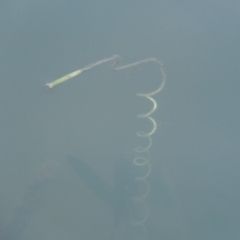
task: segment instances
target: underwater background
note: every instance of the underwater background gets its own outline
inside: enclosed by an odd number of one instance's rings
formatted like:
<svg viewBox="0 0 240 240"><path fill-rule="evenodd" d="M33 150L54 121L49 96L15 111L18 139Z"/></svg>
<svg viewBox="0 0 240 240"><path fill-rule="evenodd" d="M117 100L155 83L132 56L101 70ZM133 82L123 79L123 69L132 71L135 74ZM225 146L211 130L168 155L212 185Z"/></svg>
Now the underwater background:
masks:
<svg viewBox="0 0 240 240"><path fill-rule="evenodd" d="M180 0L125 1L105 0L58 1L2 0L0 4L0 71L1 76L0 101L1 120L0 138L0 240L80 239L99 240L110 239L114 228L113 211L80 179L66 160L66 156L73 155L85 161L103 181L112 186L114 181L114 161L123 158L132 159L135 147L141 144L135 132L150 128L148 124L140 121L136 116L148 111L150 104L135 95L152 91L160 85L161 77L158 67L148 64L119 72L112 71L109 67L111 63L95 68L49 91L44 88L45 84L94 62L117 54L121 56L120 66L153 56L160 59L167 75L166 86L155 98L159 106L154 116L159 128L152 137L151 158L152 170L149 178L150 190L148 198L149 216L146 223L148 233L146 239L201 240L238 240L240 236L240 146L240 111L240 51L239 44L240 2L236 0L204 0L200 1ZM114 240L136 239L126 236L124 223L119 225Z"/></svg>

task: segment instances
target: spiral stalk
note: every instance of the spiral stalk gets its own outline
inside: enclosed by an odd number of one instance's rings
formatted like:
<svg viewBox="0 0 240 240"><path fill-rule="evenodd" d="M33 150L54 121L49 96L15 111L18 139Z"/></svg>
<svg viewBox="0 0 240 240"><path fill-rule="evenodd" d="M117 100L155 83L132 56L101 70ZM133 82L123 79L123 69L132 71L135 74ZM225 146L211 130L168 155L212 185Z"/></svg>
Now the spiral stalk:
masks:
<svg viewBox="0 0 240 240"><path fill-rule="evenodd" d="M121 70L137 66L146 63L150 62L154 62L158 64L161 73L162 79L160 86L155 90L151 92L147 93L138 93L137 96L146 98L148 100L152 103L152 107L150 111L146 113L138 115L137 117L142 119L146 119L151 122L152 128L149 132L145 132L141 131L136 133L137 137L142 138L146 138L148 142L147 146L135 147L135 151L137 155L133 160L134 165L138 168L144 168L145 170L143 174L136 176L136 180L140 182L144 190L136 197L134 199L136 203L141 205L143 214L140 218L132 221L132 225L141 226L144 230L146 235L146 229L144 224L148 218L149 214L149 210L146 201L146 199L149 193L150 188L149 183L147 179L151 173L151 164L150 160L151 158L150 149L152 145L152 135L156 132L157 128L157 124L155 120L152 115L157 109L157 101L152 97L161 92L165 85L166 81L166 75L163 69L163 66L161 61L155 58L149 58L144 60L143 60L130 64L114 68L114 70Z"/></svg>
<svg viewBox="0 0 240 240"><path fill-rule="evenodd" d="M152 135L156 132L157 128L157 124L155 120L152 116L157 109L157 103L154 96L161 92L165 85L166 81L166 75L164 71L162 62L155 58L150 58L146 59L126 65L116 67L121 57L115 54L113 57L107 58L101 60L86 66L78 70L64 76L50 83L45 84L46 89L51 89L58 85L75 77L82 73L100 65L108 62L113 61L113 64L109 67L114 70L119 71L138 66L145 63L152 62L158 64L160 71L162 77L160 86L155 90L151 92L147 93L138 93L137 96L145 98L152 103L152 107L149 112L142 114L138 115L137 118L146 119L152 124L152 128L149 132L145 132L141 131L136 133L137 137L148 140L146 146L135 147L135 151L137 156L133 159L133 163L135 167L139 170L136 176L136 181L139 182L143 189L134 199L136 205L140 205L142 210L140 211L144 214L131 222L133 225L142 227L146 235L146 229L144 225L149 215L149 211L146 199L149 193L150 188L148 178L151 173L152 168L150 163L151 158L150 149L152 145Z"/></svg>

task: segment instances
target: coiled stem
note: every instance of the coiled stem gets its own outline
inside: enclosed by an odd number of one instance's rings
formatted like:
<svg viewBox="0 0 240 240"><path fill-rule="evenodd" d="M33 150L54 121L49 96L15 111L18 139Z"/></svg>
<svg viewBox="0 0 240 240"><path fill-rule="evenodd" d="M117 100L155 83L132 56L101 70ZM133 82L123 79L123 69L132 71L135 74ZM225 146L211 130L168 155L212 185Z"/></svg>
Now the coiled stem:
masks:
<svg viewBox="0 0 240 240"><path fill-rule="evenodd" d="M142 227L146 235L146 229L144 225L149 215L149 211L146 199L149 193L150 188L148 180L147 180L150 174L152 169L150 160L151 158L150 153L150 149L152 145L152 135L156 132L157 128L157 124L155 120L152 115L157 109L157 101L152 97L161 92L165 85L166 81L166 75L164 71L162 62L155 58L149 58L136 62L118 67L116 67L121 57L115 54L114 56L107 58L101 60L94 63L88 65L82 68L64 76L50 83L45 84L46 89L51 89L58 85L75 77L93 68L110 61L114 61L111 67L113 70L118 71L138 66L145 63L152 62L157 63L160 69L161 77L162 77L160 85L157 89L151 92L147 93L138 93L137 96L145 98L152 103L152 107L149 112L142 114L138 115L137 118L146 119L152 123L152 129L148 132L144 132L140 131L135 134L140 138L146 138L149 143L145 146L136 147L135 151L138 156L133 159L133 163L138 169L142 169L138 172L142 173L136 176L136 180L141 184L143 189L139 195L133 198L137 205L141 204L142 212L143 212L142 216L135 220L131 220L133 225Z"/></svg>
<svg viewBox="0 0 240 240"><path fill-rule="evenodd" d="M145 63L152 62L157 63L160 69L161 74L162 78L160 86L155 90L149 93L138 93L137 96L146 98L148 100L152 103L152 109L147 113L138 115L137 118L145 118L149 120L152 124L152 129L148 132L137 132L136 135L140 138L145 138L149 140L147 146L136 147L135 150L138 156L133 159L134 165L138 168L144 168L144 173L140 175L136 176L136 180L140 182L144 189L139 196L134 198L135 202L142 205L142 210L143 214L140 218L132 221L132 224L136 226L137 225L141 226L143 229L146 236L146 228L144 224L148 218L149 214L149 210L146 201L148 195L150 190L150 186L148 180L147 180L150 174L152 169L150 159L151 159L150 154L150 149L152 145L152 135L156 132L157 128L157 124L155 120L151 115L156 111L157 107L157 103L153 96L161 92L165 85L166 81L166 75L163 69L163 65L161 61L155 58L150 58L143 60L130 64L114 68L114 70L123 70L129 68L138 66Z"/></svg>

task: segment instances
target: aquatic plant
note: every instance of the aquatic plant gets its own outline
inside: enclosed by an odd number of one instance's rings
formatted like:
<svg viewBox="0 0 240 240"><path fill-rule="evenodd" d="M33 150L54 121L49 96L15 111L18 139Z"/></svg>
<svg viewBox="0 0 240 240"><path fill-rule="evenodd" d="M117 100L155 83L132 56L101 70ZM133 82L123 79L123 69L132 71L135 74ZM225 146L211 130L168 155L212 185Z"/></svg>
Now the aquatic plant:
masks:
<svg viewBox="0 0 240 240"><path fill-rule="evenodd" d="M119 55L114 55L114 56L100 60L94 63L88 65L80 69L61 77L54 81L50 83L45 84L46 89L51 89L55 87L60 84L70 80L75 77L100 65L104 64L108 62L114 62L110 68L116 71L126 70L130 68L137 67L143 64L152 62L157 64L160 70L161 76L161 82L158 88L148 93L137 93L137 97L142 97L151 102L153 107L146 113L137 115L137 118L142 119L147 119L152 125L152 129L148 132L140 131L136 133L139 138L146 138L148 143L146 146L139 146L134 149L137 155L133 160L134 166L139 169L138 173L136 176L136 180L142 185L140 193L134 197L135 204L141 206L141 213L136 219L132 219L131 224L142 227L146 236L145 223L149 215L149 211L146 199L149 193L150 188L148 178L151 173L151 158L150 149L152 145L152 135L156 132L157 128L157 124L155 120L152 116L157 109L157 103L154 96L161 92L165 85L166 81L166 75L164 71L162 62L155 58L149 58L129 64L117 67L120 59L121 59Z"/></svg>

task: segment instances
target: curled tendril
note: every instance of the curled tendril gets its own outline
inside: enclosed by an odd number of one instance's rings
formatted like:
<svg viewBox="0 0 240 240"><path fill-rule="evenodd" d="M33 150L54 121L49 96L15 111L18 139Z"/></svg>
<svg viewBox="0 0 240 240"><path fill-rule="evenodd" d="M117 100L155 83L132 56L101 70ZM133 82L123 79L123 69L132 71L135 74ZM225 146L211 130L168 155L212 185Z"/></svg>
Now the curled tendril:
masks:
<svg viewBox="0 0 240 240"><path fill-rule="evenodd" d="M114 68L114 70L121 70L133 67L135 67L144 63L150 62L154 62L158 64L160 68L162 79L160 86L155 90L149 93L138 93L137 96L146 98L147 100L151 101L153 105L149 112L136 116L139 118L145 118L152 123L152 127L151 131L147 132L137 132L136 135L141 138L148 138L148 145L144 147L142 146L135 148L135 152L139 155L133 159L134 165L139 168L144 167L146 169L144 174L140 176L140 175L136 176L136 180L141 182L145 187L145 189L140 196L135 197L135 200L142 205L142 209L144 209L145 214L139 219L132 221L132 224L141 226L146 234L146 229L144 224L148 218L149 214L149 210L145 200L149 193L150 187L147 179L151 173L150 153L150 149L152 145L152 135L156 132L157 128L157 124L155 120L151 115L156 111L157 107L157 103L153 96L161 92L165 85L166 79L166 75L163 69L162 62L155 58L149 58L144 60L143 60L130 64Z"/></svg>
<svg viewBox="0 0 240 240"><path fill-rule="evenodd" d="M137 96L146 98L148 101L152 102L152 107L149 112L142 114L138 115L137 118L146 119L152 123L152 129L148 132L144 132L140 131L135 134L140 138L147 138L148 142L147 146L143 147L144 146L136 147L135 152L139 155L133 159L133 164L138 168L144 168L145 170L143 174L136 176L136 180L143 184L145 190L138 196L133 199L141 205L144 213L140 219L134 220L132 222L133 225L137 225L141 226L146 234L146 229L144 225L149 215L149 211L148 206L145 201L149 193L150 187L147 179L151 173L151 169L152 169L150 161L150 149L152 145L152 135L156 132L157 128L157 124L155 120L152 115L157 109L157 103L153 96L161 92L165 85L166 81L166 75L164 71L162 62L155 58L149 58L136 62L118 67L116 67L120 60L121 59L119 55L114 55L114 56L107 58L101 60L94 63L88 65L80 69L66 75L50 83L45 84L46 89L51 89L58 85L71 79L81 74L86 71L105 63L110 62L114 63L109 67L116 71L118 71L138 66L142 64L150 62L157 63L160 69L162 79L159 87L155 90L151 92L147 93L138 93Z"/></svg>

